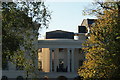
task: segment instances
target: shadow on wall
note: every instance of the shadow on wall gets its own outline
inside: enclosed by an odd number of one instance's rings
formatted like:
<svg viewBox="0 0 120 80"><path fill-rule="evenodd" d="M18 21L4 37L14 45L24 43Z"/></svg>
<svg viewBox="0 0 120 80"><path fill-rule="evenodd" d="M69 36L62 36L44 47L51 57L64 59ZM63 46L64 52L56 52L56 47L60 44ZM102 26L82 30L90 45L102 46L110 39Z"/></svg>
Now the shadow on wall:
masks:
<svg viewBox="0 0 120 80"><path fill-rule="evenodd" d="M74 80L83 80L83 77L78 76L73 79Z"/></svg>
<svg viewBox="0 0 120 80"><path fill-rule="evenodd" d="M68 78L64 76L60 76L56 78L48 78L47 76L43 76L45 77L39 79L39 78L34 79L30 78L26 79L21 76L19 76L16 78L11 78L7 79L9 78L6 76L2 76L2 79L1 80L83 80L82 77L78 76L74 78Z"/></svg>
<svg viewBox="0 0 120 80"><path fill-rule="evenodd" d="M83 80L83 77L78 76L74 78L68 78L64 76L60 76L56 78L48 78L46 75L45 77L40 79L41 80Z"/></svg>
<svg viewBox="0 0 120 80"><path fill-rule="evenodd" d="M59 80L69 80L64 76L60 76L56 79Z"/></svg>

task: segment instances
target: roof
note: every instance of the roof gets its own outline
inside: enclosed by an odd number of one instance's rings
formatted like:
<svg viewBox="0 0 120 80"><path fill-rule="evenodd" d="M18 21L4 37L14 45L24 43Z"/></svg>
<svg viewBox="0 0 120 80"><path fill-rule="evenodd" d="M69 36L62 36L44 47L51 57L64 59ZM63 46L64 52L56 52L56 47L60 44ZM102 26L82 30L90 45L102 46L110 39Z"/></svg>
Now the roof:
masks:
<svg viewBox="0 0 120 80"><path fill-rule="evenodd" d="M74 39L74 33L72 32L64 31L60 30L56 30L54 31L46 32L46 39Z"/></svg>
<svg viewBox="0 0 120 80"><path fill-rule="evenodd" d="M81 24L82 27L83 25L87 27L89 26L87 25L90 25L94 23L97 19L84 19ZM86 24L85 22L86 20Z"/></svg>
<svg viewBox="0 0 120 80"><path fill-rule="evenodd" d="M48 31L51 32L65 32L74 33L72 32L60 30L57 30L53 31Z"/></svg>

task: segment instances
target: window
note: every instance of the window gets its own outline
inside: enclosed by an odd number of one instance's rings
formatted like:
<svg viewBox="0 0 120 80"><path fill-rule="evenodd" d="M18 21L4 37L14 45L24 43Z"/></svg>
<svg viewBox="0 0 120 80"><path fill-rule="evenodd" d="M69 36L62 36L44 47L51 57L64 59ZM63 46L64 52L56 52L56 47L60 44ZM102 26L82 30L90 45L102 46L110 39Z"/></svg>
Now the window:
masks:
<svg viewBox="0 0 120 80"><path fill-rule="evenodd" d="M83 64L83 60L79 60L79 66L82 66Z"/></svg>
<svg viewBox="0 0 120 80"><path fill-rule="evenodd" d="M2 76L2 79L0 80L7 80L9 79L5 76Z"/></svg>
<svg viewBox="0 0 120 80"><path fill-rule="evenodd" d="M38 61L38 65L39 71L42 71L42 61Z"/></svg>
<svg viewBox="0 0 120 80"><path fill-rule="evenodd" d="M83 53L83 52L82 48L79 48L79 53Z"/></svg>
<svg viewBox="0 0 120 80"><path fill-rule="evenodd" d="M87 39L88 39L87 35L86 38Z"/></svg>
<svg viewBox="0 0 120 80"><path fill-rule="evenodd" d="M16 70L23 70L24 68L24 66L20 65L16 65Z"/></svg>
<svg viewBox="0 0 120 80"><path fill-rule="evenodd" d="M38 52L42 52L42 48L40 48L39 47Z"/></svg>
<svg viewBox="0 0 120 80"><path fill-rule="evenodd" d="M59 52L64 52L64 48L59 48Z"/></svg>
<svg viewBox="0 0 120 80"><path fill-rule="evenodd" d="M17 60L16 63L16 70L23 70L24 68L23 64L21 64L23 63Z"/></svg>
<svg viewBox="0 0 120 80"><path fill-rule="evenodd" d="M4 70L8 70L8 60L6 59L4 60L2 60L2 69Z"/></svg>

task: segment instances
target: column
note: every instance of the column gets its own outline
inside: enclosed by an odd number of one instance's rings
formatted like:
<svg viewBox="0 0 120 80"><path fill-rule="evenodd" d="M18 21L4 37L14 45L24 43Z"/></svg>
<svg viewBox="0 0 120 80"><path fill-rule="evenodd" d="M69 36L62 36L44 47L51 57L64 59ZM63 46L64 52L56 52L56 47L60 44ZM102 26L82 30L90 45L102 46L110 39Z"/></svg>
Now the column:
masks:
<svg viewBox="0 0 120 80"><path fill-rule="evenodd" d="M71 49L71 53L72 63L72 72L74 72L74 49Z"/></svg>
<svg viewBox="0 0 120 80"><path fill-rule="evenodd" d="M52 72L52 49L50 49L50 72Z"/></svg>
<svg viewBox="0 0 120 80"><path fill-rule="evenodd" d="M57 49L54 49L54 72L56 72L56 67L57 69L56 64L57 66L56 61L57 60L55 50Z"/></svg>
<svg viewBox="0 0 120 80"><path fill-rule="evenodd" d="M70 72L70 49L68 49L67 60L67 71Z"/></svg>

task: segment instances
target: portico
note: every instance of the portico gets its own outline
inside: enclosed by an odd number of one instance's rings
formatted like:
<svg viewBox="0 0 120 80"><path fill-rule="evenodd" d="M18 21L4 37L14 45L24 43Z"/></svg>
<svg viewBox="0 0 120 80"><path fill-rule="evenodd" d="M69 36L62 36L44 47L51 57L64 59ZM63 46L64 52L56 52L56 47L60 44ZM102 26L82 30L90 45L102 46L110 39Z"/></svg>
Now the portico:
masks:
<svg viewBox="0 0 120 80"><path fill-rule="evenodd" d="M38 43L39 44L38 47L41 48L48 48L49 50L49 52L45 54L49 55L49 61L48 59L49 63L49 71L47 72L74 72L75 70L75 58L74 60L75 56L75 50L81 48L81 43L83 43L79 40L67 39L46 39L42 40L39 40ZM66 51L62 52L58 52L59 49L63 49Z"/></svg>

